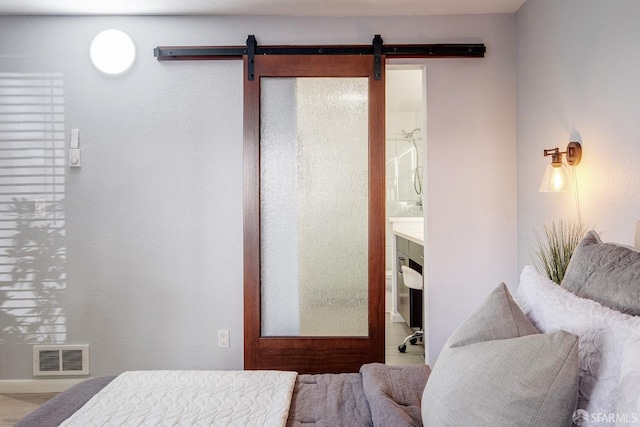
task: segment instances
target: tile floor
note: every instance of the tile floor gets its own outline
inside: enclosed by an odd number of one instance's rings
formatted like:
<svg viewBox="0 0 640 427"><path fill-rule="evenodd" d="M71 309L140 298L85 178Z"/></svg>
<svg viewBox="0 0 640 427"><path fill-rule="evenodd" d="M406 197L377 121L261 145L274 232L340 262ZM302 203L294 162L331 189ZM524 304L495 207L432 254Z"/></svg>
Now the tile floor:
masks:
<svg viewBox="0 0 640 427"><path fill-rule="evenodd" d="M423 343L419 342L415 345L408 344L405 353L399 353L398 347L408 335L412 332L405 323L395 323L390 321L389 314L387 312L385 324L385 363L388 365L401 365L424 364L424 356L425 348Z"/></svg>
<svg viewBox="0 0 640 427"><path fill-rule="evenodd" d="M389 365L401 365L424 364L424 346L421 342L414 345L407 345L407 349L405 353L400 353L397 348L411 331L405 323L397 323L391 322L387 313L385 325L385 363ZM7 427L12 426L23 417L49 399L55 395L55 393L43 393L41 394L0 394L0 427Z"/></svg>

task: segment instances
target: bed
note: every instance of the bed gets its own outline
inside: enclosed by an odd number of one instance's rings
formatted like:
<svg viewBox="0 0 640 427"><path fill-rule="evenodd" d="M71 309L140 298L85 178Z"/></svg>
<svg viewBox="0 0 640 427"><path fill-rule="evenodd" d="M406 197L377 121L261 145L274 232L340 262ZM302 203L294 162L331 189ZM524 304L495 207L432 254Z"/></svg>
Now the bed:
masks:
<svg viewBox="0 0 640 427"><path fill-rule="evenodd" d="M576 250L560 287L530 267L523 269L517 292L513 296L503 283L495 289L484 302L449 338L432 370L428 365L398 367L375 364L362 365L359 373L300 375L290 372L264 371L142 371L88 380L58 395L20 421L17 426L165 425L384 426L541 426L640 426L640 252L628 247L602 242L596 232L588 232Z"/></svg>
<svg viewBox="0 0 640 427"><path fill-rule="evenodd" d="M414 426L421 425L420 404L421 395L431 370L427 365L397 367L380 364L362 365L359 373L302 375L289 372L253 371L142 371L139 378L122 379L127 373L114 377L102 377L88 380L58 395L20 421L16 426L29 427L67 425L79 426L100 425L238 425L336 426L340 425L367 426L381 425ZM282 392L274 383L278 381L291 385L290 400L277 401ZM223 393L217 396L200 383L212 383ZM69 418L86 408L88 415L73 419ZM271 374L275 377L287 377L285 381L281 379L265 380L262 376ZM106 402L94 400L106 391ZM281 407L284 402L286 411L274 412L273 407ZM138 399L121 394L123 388ZM120 386L109 390L116 380L121 382ZM252 414L244 410L249 406L256 411ZM212 376L207 374L218 374L228 377ZM269 411L260 411L261 406Z"/></svg>

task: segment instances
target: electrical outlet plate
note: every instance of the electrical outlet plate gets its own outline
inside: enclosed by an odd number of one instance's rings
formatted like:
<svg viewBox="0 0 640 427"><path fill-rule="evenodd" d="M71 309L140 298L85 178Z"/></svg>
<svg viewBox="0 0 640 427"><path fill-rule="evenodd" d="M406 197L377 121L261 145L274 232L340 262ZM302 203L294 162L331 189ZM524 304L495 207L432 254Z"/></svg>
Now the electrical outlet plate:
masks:
<svg viewBox="0 0 640 427"><path fill-rule="evenodd" d="M225 348L229 348L229 331L227 330L218 330L218 347Z"/></svg>

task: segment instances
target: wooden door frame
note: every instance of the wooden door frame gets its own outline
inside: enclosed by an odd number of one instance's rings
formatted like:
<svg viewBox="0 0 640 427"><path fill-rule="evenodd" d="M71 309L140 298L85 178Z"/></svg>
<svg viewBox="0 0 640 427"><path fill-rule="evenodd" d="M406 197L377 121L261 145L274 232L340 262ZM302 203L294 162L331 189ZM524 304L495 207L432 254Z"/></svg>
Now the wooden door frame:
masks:
<svg viewBox="0 0 640 427"><path fill-rule="evenodd" d="M384 362L385 232L385 93L384 65L379 79L374 79L373 55L343 56L296 55L292 56L269 55L256 57L254 65L255 78L251 80L247 77L249 60L245 56L244 103L244 338L244 369L266 369L295 370L301 373L339 372L357 372L363 363ZM368 306L369 316L367 337L261 337L260 255L260 149L260 77L330 77L367 77L369 82L369 194L368 229L369 241Z"/></svg>

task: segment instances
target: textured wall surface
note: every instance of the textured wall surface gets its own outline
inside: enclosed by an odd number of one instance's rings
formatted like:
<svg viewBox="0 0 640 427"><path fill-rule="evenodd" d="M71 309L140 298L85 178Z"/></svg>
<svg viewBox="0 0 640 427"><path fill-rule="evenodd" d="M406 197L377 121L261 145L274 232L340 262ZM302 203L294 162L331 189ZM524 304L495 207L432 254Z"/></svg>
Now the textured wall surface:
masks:
<svg viewBox="0 0 640 427"><path fill-rule="evenodd" d="M238 61L157 63L152 50L157 45L243 45L248 34L255 34L261 44L368 44L378 32L387 43L456 42L485 42L488 48L486 59L427 60L428 105L426 226L428 267L429 352L433 360L448 335L500 281L516 283L515 95L514 15L489 15L485 16L377 18L97 17L0 17L0 70L15 72L58 72L64 76L64 140L72 128L79 128L84 167L65 170L65 290L59 294L67 343L91 343L92 376L115 374L128 369L241 369L243 365L242 273L242 64ZM89 61L89 42L101 30L113 27L126 31L136 43L139 57L129 73L115 78L100 74ZM18 333L0 347L0 379L31 378L31 339ZM230 349L217 348L217 329L230 330Z"/></svg>
<svg viewBox="0 0 640 427"><path fill-rule="evenodd" d="M632 52L640 50L640 29L636 23L640 11L640 3L629 0L605 3L593 0L570 0L559 2L551 0L529 0L516 14L517 42L517 125L519 268L531 262L529 251L534 229L540 229L543 223L555 220L576 218L577 212L572 193L537 193L548 159L542 156L543 149L559 147L564 151L569 141L575 138L583 144L583 160L576 169L583 223L601 233L602 240L633 245L634 224L640 217L640 142L640 98L640 80L636 77L640 65L640 57Z"/></svg>

